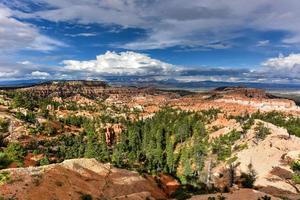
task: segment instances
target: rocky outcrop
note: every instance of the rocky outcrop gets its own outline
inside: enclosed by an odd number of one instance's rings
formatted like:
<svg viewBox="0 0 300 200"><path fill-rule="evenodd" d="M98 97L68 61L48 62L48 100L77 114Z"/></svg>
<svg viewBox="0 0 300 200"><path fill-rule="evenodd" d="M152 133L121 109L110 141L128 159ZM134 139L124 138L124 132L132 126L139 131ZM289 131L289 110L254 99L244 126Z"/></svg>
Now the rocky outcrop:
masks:
<svg viewBox="0 0 300 200"><path fill-rule="evenodd" d="M142 177L137 173L122 169L113 168L110 164L103 164L98 162L94 159L73 159L71 160L67 160L62 163L39 167L18 168L12 169L1 170L0 173L8 173L9 175L7 182L0 185L0 195L7 198L39 200L40 199L46 200L49 199L62 199L66 200L81 199L88 196L94 199L166 199L166 194L156 185L155 181Z"/></svg>
<svg viewBox="0 0 300 200"><path fill-rule="evenodd" d="M213 90L212 93L217 96L230 95L237 95L241 97L254 98L270 98L273 96L271 95L266 93L264 90L260 89L243 87L244 86L239 86L237 87L220 87Z"/></svg>
<svg viewBox="0 0 300 200"><path fill-rule="evenodd" d="M255 110L265 111L266 112L276 110L276 111L289 112L293 112L295 113L300 111L300 107L297 106L294 101L285 99L249 99L243 98L229 97L225 97L220 99L215 100L216 103L220 103L233 104L250 107L254 109Z"/></svg>
<svg viewBox="0 0 300 200"><path fill-rule="evenodd" d="M253 186L267 193L280 197L287 197L290 199L299 199L300 197L299 188L298 190L299 185L294 184L291 179L293 171L291 170L290 165L291 160L295 159L300 151L300 138L291 135L290 137L286 129L275 126L275 125L258 120L257 119L254 126L239 140L235 143L233 148L243 146L246 147L232 154L234 161L236 177L239 177L243 173L249 173L249 164L251 164L257 176ZM257 123L262 123L270 130L270 134L264 139L257 140L255 136L255 128ZM229 169L229 165L223 163L214 169L214 177L216 182L219 180L220 174L223 174L225 168Z"/></svg>

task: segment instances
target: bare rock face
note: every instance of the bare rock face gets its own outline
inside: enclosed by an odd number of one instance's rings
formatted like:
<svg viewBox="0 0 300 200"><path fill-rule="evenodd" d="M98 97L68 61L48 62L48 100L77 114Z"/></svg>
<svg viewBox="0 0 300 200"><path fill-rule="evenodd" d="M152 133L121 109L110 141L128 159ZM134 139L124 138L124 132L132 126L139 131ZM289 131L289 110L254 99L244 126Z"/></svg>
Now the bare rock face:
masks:
<svg viewBox="0 0 300 200"><path fill-rule="evenodd" d="M282 159L286 162L288 163L292 163L294 161L299 159L300 154L300 150L297 150L293 151L289 151L287 154L283 155Z"/></svg>
<svg viewBox="0 0 300 200"><path fill-rule="evenodd" d="M165 199L166 197L165 192L156 185L155 181L145 178L144 178L137 173L122 169L113 168L110 164L103 164L98 162L94 159L73 159L71 160L67 160L62 163L39 167L20 168L1 170L0 172L3 173L8 172L10 180L0 186L0 195L9 198L38 200L41 199L62 199L66 200L81 199L88 196L94 199Z"/></svg>
<svg viewBox="0 0 300 200"><path fill-rule="evenodd" d="M237 87L220 87L213 90L212 92L217 95L237 95L243 97L243 96L249 98L268 98L272 97L272 96L266 93L265 90L253 88L248 88L241 86Z"/></svg>
<svg viewBox="0 0 300 200"><path fill-rule="evenodd" d="M241 87L223 87L215 89L211 93L213 98L216 103L224 103L228 105L232 105L243 106L238 109L242 109L246 107L250 108L255 111L259 110L262 111L267 112L275 110L280 111L292 113L299 113L300 109L295 103L294 101L286 99L276 97L272 95L267 93L261 89Z"/></svg>
<svg viewBox="0 0 300 200"><path fill-rule="evenodd" d="M258 120L256 120L252 128L244 136L235 143L235 146L244 146L245 148L232 154L232 158L236 158L235 163L237 167L235 169L236 176L239 177L243 173L249 173L249 165L250 163L256 174L256 180L254 183L255 187L264 192L279 197L288 197L288 199L299 199L300 197L299 189L297 184L293 183L291 179L293 172L290 167L290 162L300 156L300 138L293 136L289 136L287 130L269 123ZM270 134L266 136L266 138L258 141L255 137L255 128L257 123L262 123L270 130ZM224 163L214 169L216 181L219 180L219 172L222 171L222 167L224 167Z"/></svg>

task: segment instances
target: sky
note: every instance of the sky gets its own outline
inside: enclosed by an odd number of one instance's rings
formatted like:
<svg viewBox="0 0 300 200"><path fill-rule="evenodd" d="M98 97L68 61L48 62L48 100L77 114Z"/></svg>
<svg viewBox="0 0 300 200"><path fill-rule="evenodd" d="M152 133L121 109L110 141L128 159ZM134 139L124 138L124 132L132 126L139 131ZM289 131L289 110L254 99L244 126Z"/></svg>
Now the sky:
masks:
<svg viewBox="0 0 300 200"><path fill-rule="evenodd" d="M180 0L0 0L0 80L59 79L104 79L109 76L141 77L141 80L170 80L184 82L209 80L214 81L243 82L288 83L300 83L300 0L294 0L196 0L192 1Z"/></svg>

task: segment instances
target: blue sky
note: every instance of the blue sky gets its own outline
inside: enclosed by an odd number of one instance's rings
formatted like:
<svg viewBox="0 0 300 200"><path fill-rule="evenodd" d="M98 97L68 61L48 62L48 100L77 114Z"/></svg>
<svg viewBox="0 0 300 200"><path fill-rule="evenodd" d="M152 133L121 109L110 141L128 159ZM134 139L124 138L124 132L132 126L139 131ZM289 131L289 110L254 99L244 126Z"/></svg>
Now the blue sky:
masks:
<svg viewBox="0 0 300 200"><path fill-rule="evenodd" d="M178 81L200 81L205 80L222 81L279 82L300 83L300 2L296 0L255 0L251 1L241 0L232 1L222 0L199 0L187 2L183 0L160 1L156 0L0 0L0 80L19 79L77 79L95 78L104 79L108 75L120 76L129 75L151 76L158 80L167 79L174 79Z"/></svg>

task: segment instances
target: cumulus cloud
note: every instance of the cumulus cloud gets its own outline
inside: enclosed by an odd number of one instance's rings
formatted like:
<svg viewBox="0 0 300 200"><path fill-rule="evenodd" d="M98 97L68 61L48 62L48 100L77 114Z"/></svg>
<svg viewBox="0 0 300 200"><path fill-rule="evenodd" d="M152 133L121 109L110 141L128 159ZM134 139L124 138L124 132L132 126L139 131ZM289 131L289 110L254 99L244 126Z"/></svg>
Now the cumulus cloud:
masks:
<svg viewBox="0 0 300 200"><path fill-rule="evenodd" d="M37 71L33 71L31 74L32 77L41 78L49 77L51 75L49 73L45 72Z"/></svg>
<svg viewBox="0 0 300 200"><path fill-rule="evenodd" d="M62 66L45 66L37 64L27 60L21 61L17 63L17 68L12 67L13 63L4 63L0 61L0 66L4 66L0 71L0 78L3 79L63 79L99 79L122 83L141 82L170 81L175 81L185 83L189 82L210 81L235 82L245 82L288 83L292 82L296 83L300 83L300 54L281 55L277 57L270 58L261 63L260 67L253 69L247 69L224 67L216 67L204 66L192 67L173 65L151 57L148 55L130 51L122 52L119 53L107 51L106 53L96 56L96 60L88 60L84 61L74 60L65 60L61 62Z"/></svg>
<svg viewBox="0 0 300 200"><path fill-rule="evenodd" d="M142 76L145 81L150 79L146 79L151 76L151 80L161 81L164 80L174 80L182 82L186 82L203 81L207 80L212 81L239 82L300 82L300 54L292 54L285 57L281 55L275 58L270 58L263 62L262 62L260 67L256 69L248 69L221 67L212 67L206 66L192 67L194 68L174 65L152 58L147 55L129 51L118 53L109 51L102 55L98 55L95 60L80 61L76 60L64 60L62 72L70 77L79 77L92 78L112 76L121 76L133 77L129 80L136 80L136 76Z"/></svg>
<svg viewBox="0 0 300 200"><path fill-rule="evenodd" d="M271 58L267 60L261 64L263 68L262 71L266 72L268 77L269 76L273 76L280 77L285 78L283 77L290 78L300 78L300 54L291 54L287 56L279 55L278 57L272 58Z"/></svg>
<svg viewBox="0 0 300 200"><path fill-rule="evenodd" d="M59 66L43 64L41 63L37 63L33 60L24 60L16 61L3 59L2 60L0 56L0 80L23 79L51 79L61 79L62 72L60 67Z"/></svg>
<svg viewBox="0 0 300 200"><path fill-rule="evenodd" d="M287 56L280 54L279 56L275 58L271 58L262 63L262 66L267 67L273 70L292 70L296 68L299 68L300 70L300 54L291 54Z"/></svg>
<svg viewBox="0 0 300 200"><path fill-rule="evenodd" d="M168 74L175 71L175 65L169 64L156 59L151 58L147 55L133 52L129 51L119 53L107 51L104 55L98 55L95 60L82 61L74 60L63 60L64 69L71 71L86 72L103 75L149 75L147 76L156 75L161 75Z"/></svg>

